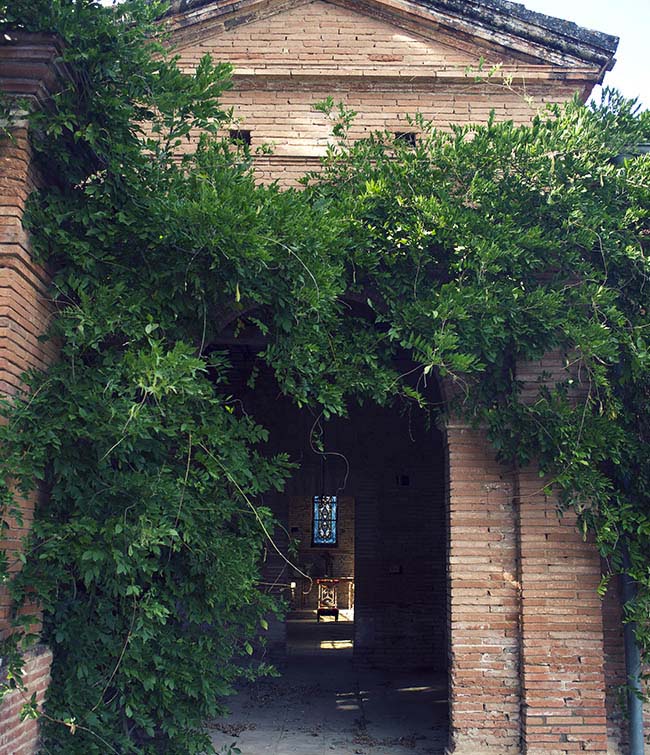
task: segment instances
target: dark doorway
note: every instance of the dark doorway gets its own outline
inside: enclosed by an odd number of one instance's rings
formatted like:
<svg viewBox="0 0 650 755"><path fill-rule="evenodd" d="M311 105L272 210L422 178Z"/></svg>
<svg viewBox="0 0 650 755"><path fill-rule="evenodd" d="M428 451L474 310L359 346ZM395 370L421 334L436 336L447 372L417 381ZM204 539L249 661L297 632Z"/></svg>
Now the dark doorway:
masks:
<svg viewBox="0 0 650 755"><path fill-rule="evenodd" d="M348 743L368 743L381 732L369 733L384 709L383 739L393 741L387 752L399 753L396 731L403 731L405 752L442 753L447 721L447 627L445 457L444 439L432 416L411 402L384 408L373 404L351 406L348 417L325 420L306 409L299 409L281 393L270 370L256 359L254 346L231 346L232 392L241 402L238 410L247 412L269 431L267 454L285 452L300 465L282 493L267 495L263 503L273 511L279 523L273 537L297 570L268 547L263 570L264 587L281 594L289 609L284 621L270 622L268 647L285 680L256 682L255 691L270 685L280 697L286 684L310 678L315 702L325 687L336 697L336 726L347 726ZM435 384L425 389L432 404L440 404ZM318 503L325 497L337 505L318 511ZM413 366L406 362L396 366L404 374ZM331 517L318 533L319 517ZM319 717L320 701L308 716Z"/></svg>

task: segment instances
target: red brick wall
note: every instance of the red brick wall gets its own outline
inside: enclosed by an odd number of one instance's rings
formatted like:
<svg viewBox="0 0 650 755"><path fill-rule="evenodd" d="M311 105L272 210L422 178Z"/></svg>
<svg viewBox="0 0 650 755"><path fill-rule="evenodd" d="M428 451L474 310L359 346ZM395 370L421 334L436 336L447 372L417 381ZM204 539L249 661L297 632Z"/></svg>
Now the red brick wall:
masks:
<svg viewBox="0 0 650 755"><path fill-rule="evenodd" d="M422 71L445 71L474 62L482 53L488 61L496 62L492 50L475 45L468 52L466 45L439 32L428 38L416 32L400 29L382 19L334 4L317 0L242 24L224 24L221 30L214 28L209 38L189 45L183 59L196 64L203 51L210 51L216 59L229 61L244 73L259 74L271 71L276 74L300 68L326 67L330 72L363 75L400 71L405 75ZM500 61L514 63L514 58L499 56Z"/></svg>
<svg viewBox="0 0 650 755"><path fill-rule="evenodd" d="M0 134L0 391L3 396L14 396L22 389L21 375L29 369L44 369L57 354L54 344L41 342L38 337L46 331L52 313L47 293L48 273L34 261L27 234L22 223L27 198L40 182L34 169L26 122L15 119L12 125L11 138ZM56 60L59 51L55 39L43 35L13 34L0 49L0 91L23 96L36 107L47 99L61 70ZM6 696L0 709L0 755L30 755L37 750L38 720L20 721L20 710L24 701L22 693L16 691ZM39 645L27 653L24 660L24 681L28 690L27 699L35 692L41 704L49 681L51 652ZM29 530L38 493L22 501L22 526L8 520L11 526L0 547L7 550L11 571L21 568L17 556L22 546L22 539ZM11 608L6 589L0 587L0 637L6 637L10 630L9 621ZM38 612L37 607L29 606L25 609L30 613Z"/></svg>
<svg viewBox="0 0 650 755"><path fill-rule="evenodd" d="M575 517L570 511L560 519L556 500L544 487L552 488L549 481L540 477L535 465L519 471L517 500L521 595L523 729L529 753L563 753L586 750L605 754L608 745L602 604L596 590L600 580L600 561L592 540L583 537L577 530ZM541 383L551 387L571 375L575 380L574 397L578 403L581 395L579 369L560 351L546 354L540 360L517 364L517 377L522 383L522 398L527 401L534 401Z"/></svg>
<svg viewBox="0 0 650 755"><path fill-rule="evenodd" d="M32 258L27 234L22 225L22 218L27 197L36 186L31 165L31 153L25 127L13 130L11 139L0 139L0 261L2 272L0 280L0 389L5 394L13 394L20 387L20 374L28 369L46 367L55 354L52 344L39 342L38 337L47 327L51 314L47 292L48 275Z"/></svg>
<svg viewBox="0 0 650 755"><path fill-rule="evenodd" d="M600 579L600 560L591 540L584 540L575 526L575 516L569 513L559 520L555 500L544 495L543 481L532 467L519 473L518 520L521 555L520 577L521 583L522 679L523 719L527 754L555 753L559 755L584 750L602 755L607 752L603 634L601 603L597 590Z"/></svg>
<svg viewBox="0 0 650 755"><path fill-rule="evenodd" d="M44 369L56 353L53 344L40 342L38 338L45 330L51 314L47 292L47 276L43 269L32 261L28 238L22 226L22 219L26 199L35 186L31 165L31 154L25 126L12 131L12 139L0 139L0 390L5 396L17 394L21 386L21 374L30 369ZM0 542L0 547L8 549L11 569L18 569L20 564L15 555L21 547L21 540L28 532L31 525L35 495L24 501L22 506L23 524L19 527L12 521L6 540ZM5 633L8 614L6 590L0 587L0 634Z"/></svg>
<svg viewBox="0 0 650 755"><path fill-rule="evenodd" d="M46 292L47 276L42 269L32 261L28 238L22 226L22 218L27 197L35 187L30 149L25 126L13 130L12 139L0 139L0 391L5 395L14 395L21 387L20 375L28 369L45 367L55 354L52 345L39 342L38 337L46 328L50 313ZM36 751L38 720L20 721L20 709L25 701L21 693L16 691L5 698L0 709L0 755L27 755ZM48 684L51 653L44 647L26 654L24 670L24 680L29 691L28 698L36 692L41 703ZM11 571L21 568L18 554L22 548L22 538L26 536L31 525L36 494L23 501L21 526L8 519L11 526L0 547L7 550ZM11 607L6 587L0 587L0 636L8 635Z"/></svg>
<svg viewBox="0 0 650 755"><path fill-rule="evenodd" d="M39 646L25 654L24 681L30 694L25 695L17 690L7 695L3 701L0 710L0 755L32 755L37 752L38 730L39 723L37 719L28 718L21 722L20 713L24 703L28 701L32 694L36 693L39 706L41 705L50 681L51 651L43 646Z"/></svg>
<svg viewBox="0 0 650 755"><path fill-rule="evenodd" d="M494 454L483 431L450 422L447 428L448 460L450 661L450 706L453 752L469 755L518 753L520 740L520 642L518 626L519 602L516 535L512 475L494 461Z"/></svg>

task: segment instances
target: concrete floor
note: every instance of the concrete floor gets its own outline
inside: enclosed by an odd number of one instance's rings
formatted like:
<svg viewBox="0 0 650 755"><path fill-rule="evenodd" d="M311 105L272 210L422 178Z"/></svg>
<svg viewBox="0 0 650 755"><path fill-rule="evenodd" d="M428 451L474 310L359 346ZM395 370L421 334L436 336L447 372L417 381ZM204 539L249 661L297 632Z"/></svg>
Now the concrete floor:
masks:
<svg viewBox="0 0 650 755"><path fill-rule="evenodd" d="M447 717L446 680L444 676L421 672L387 672L371 670L355 670L352 665L352 622L342 617L338 623L326 618L318 625L312 615L304 614L288 622L287 660L277 666L283 675L276 679L264 679L243 687L230 704L231 715L210 724L211 738L218 752L228 753L228 746L235 743L243 755L442 755L447 738Z"/></svg>

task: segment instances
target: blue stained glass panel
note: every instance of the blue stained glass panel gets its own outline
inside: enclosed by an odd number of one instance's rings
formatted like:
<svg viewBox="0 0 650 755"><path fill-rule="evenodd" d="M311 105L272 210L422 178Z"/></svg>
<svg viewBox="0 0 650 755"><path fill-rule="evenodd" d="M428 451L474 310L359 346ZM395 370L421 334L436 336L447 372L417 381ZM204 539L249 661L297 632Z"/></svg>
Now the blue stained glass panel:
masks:
<svg viewBox="0 0 650 755"><path fill-rule="evenodd" d="M337 496L314 496L313 501L313 545L333 546L337 545Z"/></svg>

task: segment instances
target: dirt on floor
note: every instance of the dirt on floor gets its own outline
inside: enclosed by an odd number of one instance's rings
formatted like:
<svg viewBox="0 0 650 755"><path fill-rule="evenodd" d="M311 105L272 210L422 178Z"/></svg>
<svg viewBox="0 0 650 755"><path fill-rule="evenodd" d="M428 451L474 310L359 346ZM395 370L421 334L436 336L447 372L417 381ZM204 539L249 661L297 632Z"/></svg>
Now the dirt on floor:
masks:
<svg viewBox="0 0 650 755"><path fill-rule="evenodd" d="M447 696L445 675L428 672L390 672L367 669L355 669L352 662L352 622L317 622L309 616L289 627L290 641L286 660L278 666L282 676L243 685L231 702L229 716L210 723L211 737L217 751L223 754L262 755L442 755L447 741Z"/></svg>

